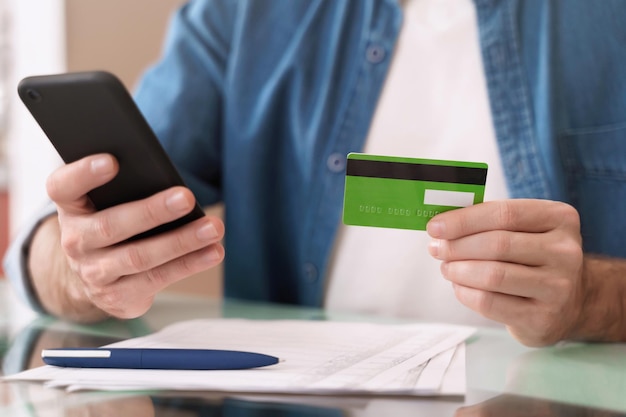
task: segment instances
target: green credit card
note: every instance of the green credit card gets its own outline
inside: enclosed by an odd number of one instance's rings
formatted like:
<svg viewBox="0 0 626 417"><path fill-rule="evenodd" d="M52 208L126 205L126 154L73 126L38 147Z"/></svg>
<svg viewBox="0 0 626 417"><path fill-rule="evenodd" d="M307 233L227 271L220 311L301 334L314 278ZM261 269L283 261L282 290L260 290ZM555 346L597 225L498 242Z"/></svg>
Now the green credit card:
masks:
<svg viewBox="0 0 626 417"><path fill-rule="evenodd" d="M343 223L347 225L367 226L419 230L425 230L429 220L439 213L483 202L488 165L484 163L459 161L437 160L350 153L347 158L345 189L344 194Z"/></svg>

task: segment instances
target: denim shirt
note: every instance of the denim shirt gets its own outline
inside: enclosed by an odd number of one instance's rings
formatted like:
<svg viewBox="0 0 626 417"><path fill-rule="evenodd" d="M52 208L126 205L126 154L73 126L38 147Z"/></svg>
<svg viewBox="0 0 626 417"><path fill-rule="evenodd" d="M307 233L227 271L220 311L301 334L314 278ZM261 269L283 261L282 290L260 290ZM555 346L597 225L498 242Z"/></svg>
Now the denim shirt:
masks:
<svg viewBox="0 0 626 417"><path fill-rule="evenodd" d="M162 59L146 73L135 96L138 104L202 206L225 202L225 295L230 297L319 306L323 298L325 273L341 215L346 153L362 150L402 23L402 12L396 0L192 0L173 17ZM495 130L510 196L559 200L572 204L580 211L585 251L626 258L626 43L626 2L619 0L596 2L586 0L475 0L482 54Z"/></svg>

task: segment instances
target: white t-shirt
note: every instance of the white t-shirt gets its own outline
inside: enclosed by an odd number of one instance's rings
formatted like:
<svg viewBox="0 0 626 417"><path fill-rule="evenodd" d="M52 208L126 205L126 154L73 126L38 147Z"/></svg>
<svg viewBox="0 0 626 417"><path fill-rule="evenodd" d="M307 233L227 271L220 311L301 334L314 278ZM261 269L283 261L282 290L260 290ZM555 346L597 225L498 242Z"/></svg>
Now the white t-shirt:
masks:
<svg viewBox="0 0 626 417"><path fill-rule="evenodd" d="M489 166L484 200L507 198L507 192L493 128L480 52L475 9L471 0L404 0L404 20L389 71L364 149L366 153L423 158L486 162ZM455 297L451 284L441 276L440 263L429 255L427 247L430 240L426 232L341 225L329 271L325 305L329 310L362 312L477 325L496 324L463 306Z"/></svg>

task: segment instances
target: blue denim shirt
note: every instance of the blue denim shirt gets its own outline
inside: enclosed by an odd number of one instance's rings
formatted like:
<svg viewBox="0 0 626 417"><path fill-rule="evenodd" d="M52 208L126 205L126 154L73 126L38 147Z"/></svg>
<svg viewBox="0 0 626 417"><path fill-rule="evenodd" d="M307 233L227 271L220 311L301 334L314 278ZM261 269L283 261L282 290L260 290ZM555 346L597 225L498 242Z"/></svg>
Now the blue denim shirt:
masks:
<svg viewBox="0 0 626 417"><path fill-rule="evenodd" d="M192 0L174 16L161 61L147 72L135 96L138 104L202 205L224 201L226 209L225 296L317 306L323 299L325 273L341 213L346 153L362 150L402 23L402 12L396 0ZM475 0L483 61L494 124L510 196L561 200L571 203L580 211L585 251L626 258L626 26L626 2L619 0L590 1L586 0Z"/></svg>

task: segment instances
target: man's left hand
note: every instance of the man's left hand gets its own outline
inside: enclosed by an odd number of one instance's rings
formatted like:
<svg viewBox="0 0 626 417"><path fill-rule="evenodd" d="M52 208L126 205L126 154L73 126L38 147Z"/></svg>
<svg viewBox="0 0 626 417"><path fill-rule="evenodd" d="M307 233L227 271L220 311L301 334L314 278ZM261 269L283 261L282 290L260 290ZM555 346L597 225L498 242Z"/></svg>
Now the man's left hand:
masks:
<svg viewBox="0 0 626 417"><path fill-rule="evenodd" d="M584 298L582 274L583 268L583 254L579 215L575 208L564 203L546 200L512 199L484 203L439 214L428 223L427 231L433 239L429 247L432 256L442 261L441 270L444 278L452 282L456 296L461 303L488 318L504 323L511 334L521 342L530 346L546 346L568 337L579 318Z"/></svg>

